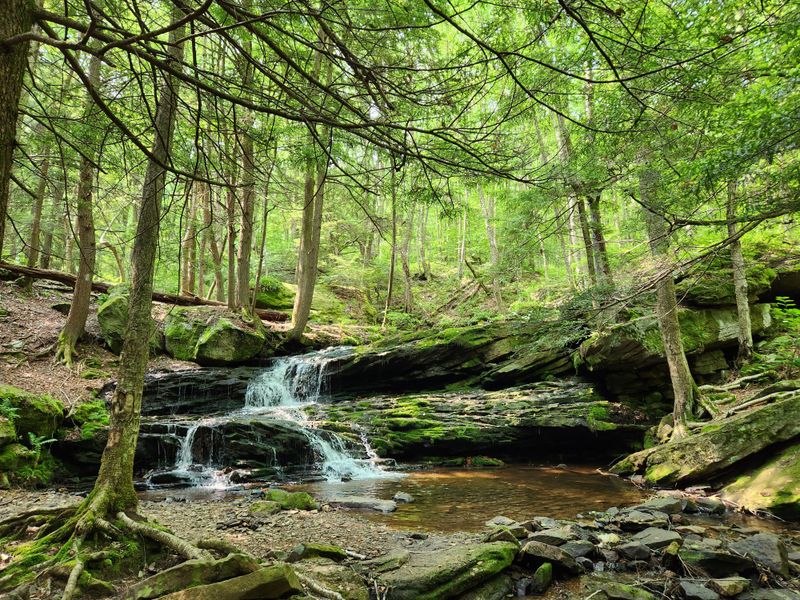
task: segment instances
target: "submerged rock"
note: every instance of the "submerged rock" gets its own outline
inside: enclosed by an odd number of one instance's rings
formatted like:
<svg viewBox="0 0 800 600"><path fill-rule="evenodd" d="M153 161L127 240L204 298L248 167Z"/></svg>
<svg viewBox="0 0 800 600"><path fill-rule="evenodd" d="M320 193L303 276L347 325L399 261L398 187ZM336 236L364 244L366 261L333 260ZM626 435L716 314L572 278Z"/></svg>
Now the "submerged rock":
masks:
<svg viewBox="0 0 800 600"><path fill-rule="evenodd" d="M517 545L503 542L489 543L457 546L440 552L412 553L407 562L395 570L381 575L378 582L387 588L385 597L389 600L444 600L456 597L482 584L511 565L517 553Z"/></svg>
<svg viewBox="0 0 800 600"><path fill-rule="evenodd" d="M333 495L326 497L325 501L332 505L358 509L364 509L387 513L396 511L398 505L392 500L385 500L377 498L364 496Z"/></svg>

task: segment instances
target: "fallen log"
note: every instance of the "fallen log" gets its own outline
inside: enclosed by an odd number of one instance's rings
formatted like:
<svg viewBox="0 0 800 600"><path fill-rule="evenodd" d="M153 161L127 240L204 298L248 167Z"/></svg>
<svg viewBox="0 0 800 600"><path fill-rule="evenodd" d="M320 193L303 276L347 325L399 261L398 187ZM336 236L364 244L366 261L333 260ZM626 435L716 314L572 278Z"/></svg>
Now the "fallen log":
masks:
<svg viewBox="0 0 800 600"><path fill-rule="evenodd" d="M35 268L0 261L0 269L4 269L10 272L35 279L41 279L59 282L74 287L77 276L65 272ZM199 306L203 305L214 306L227 306L221 301L207 300L197 296L187 296L154 291L152 295L153 301L161 303L184 306ZM279 311L264 309L256 309L256 314L262 319L268 321L281 322L289 320L289 315ZM113 285L105 282L93 281L91 290L103 293L107 293Z"/></svg>

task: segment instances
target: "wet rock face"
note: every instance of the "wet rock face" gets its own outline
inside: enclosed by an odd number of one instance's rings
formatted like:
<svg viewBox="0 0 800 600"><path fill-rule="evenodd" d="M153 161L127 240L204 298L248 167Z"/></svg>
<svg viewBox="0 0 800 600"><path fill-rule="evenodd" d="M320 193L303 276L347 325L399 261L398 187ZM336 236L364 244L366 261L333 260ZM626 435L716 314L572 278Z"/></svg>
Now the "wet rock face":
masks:
<svg viewBox="0 0 800 600"><path fill-rule="evenodd" d="M424 394L394 397L360 398L315 406L312 416L326 427L335 428L355 424L367 434L372 445L380 455L403 459L437 456L475 456L487 454L515 459L534 457L605 457L620 452L641 440L645 417L630 408L602 400L587 383L574 381L543 383L495 392L477 391L461 393Z"/></svg>

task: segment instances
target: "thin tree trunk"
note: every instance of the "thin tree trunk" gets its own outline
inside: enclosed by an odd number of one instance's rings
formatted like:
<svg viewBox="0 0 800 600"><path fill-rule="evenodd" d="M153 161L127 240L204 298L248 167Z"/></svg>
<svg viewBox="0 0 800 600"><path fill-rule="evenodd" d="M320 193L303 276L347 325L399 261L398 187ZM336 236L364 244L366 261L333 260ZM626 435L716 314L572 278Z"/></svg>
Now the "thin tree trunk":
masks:
<svg viewBox="0 0 800 600"><path fill-rule="evenodd" d="M26 41L15 44L5 51L0 52L0 258L2 260L5 229L8 207L13 154L16 143L17 119L24 75L26 68L29 43ZM5 40L30 31L33 25L32 9L36 6L29 0L5 0L0 11L0 40Z"/></svg>
<svg viewBox="0 0 800 600"><path fill-rule="evenodd" d="M427 234L427 230L429 211L429 206L425 205L420 208L419 241L419 252L420 264L423 276L426 281L432 278L431 268L426 256Z"/></svg>
<svg viewBox="0 0 800 600"><path fill-rule="evenodd" d="M460 224L461 231L458 256L458 279L459 283L463 277L466 260L468 225L468 202L469 198L467 189L465 189L464 205L462 212L462 218Z"/></svg>
<svg viewBox="0 0 800 600"><path fill-rule="evenodd" d="M58 218L59 210L63 204L64 198L64 189L62 180L59 177L54 184L54 191L51 205L45 220L44 233L39 266L43 269L49 269L52 260L54 236L54 229Z"/></svg>
<svg viewBox="0 0 800 600"><path fill-rule="evenodd" d="M737 236L736 211L736 185L735 181L729 181L727 187L727 200L726 207L727 229L730 240L730 248L738 322L738 339L739 345L737 359L739 366L753 355L753 341L745 264L740 240Z"/></svg>
<svg viewBox="0 0 800 600"><path fill-rule="evenodd" d="M591 284L596 286L597 280L595 265L595 260L591 235L588 220L586 213L586 208L582 197L577 197L575 201L578 209L579 222L584 245L588 275Z"/></svg>
<svg viewBox="0 0 800 600"><path fill-rule="evenodd" d="M183 295L193 295L195 291L196 230L195 225L197 202L196 204L194 190L190 190L189 194L187 195L188 209L184 226L184 235L181 246L181 261L180 284L179 293ZM196 187L196 183L191 187Z"/></svg>
<svg viewBox="0 0 800 600"><path fill-rule="evenodd" d="M697 389L688 365L682 342L673 276L669 263L669 236L665 219L659 214L645 208L644 213L651 252L660 269L669 269L661 275L656 288L657 296L656 312L674 394L673 425L672 439L679 439L688 433L687 422L693 413ZM645 169L640 175L640 192L642 204L646 207L653 206L658 191L659 177L657 172L651 169Z"/></svg>
<svg viewBox="0 0 800 600"><path fill-rule="evenodd" d="M74 257L74 248L75 236L77 229L77 220L71 216L68 205L68 201L65 201L65 210L62 222L65 239L64 266L64 270L71 274L75 274Z"/></svg>
<svg viewBox="0 0 800 600"><path fill-rule="evenodd" d="M235 225L236 217L236 192L232 186L227 188L226 193L227 238L227 254L228 258L227 269L227 303L229 308L234 309L237 307L237 301L236 286L237 282L236 273L237 254L236 249L236 229Z"/></svg>
<svg viewBox="0 0 800 600"><path fill-rule="evenodd" d="M394 287L394 280L396 264L397 232L397 218L396 201L397 197L396 190L396 172L394 166L394 161L392 161L391 182L391 207L392 227L390 257L389 276L387 290L387 295L385 303L382 327L386 327L387 321L392 299Z"/></svg>
<svg viewBox="0 0 800 600"><path fill-rule="evenodd" d="M266 175L266 180L264 184L264 200L261 224L261 233L258 250L259 258L255 281L255 287L256 293L253 294L251 306L251 311L255 313L256 305L257 292L261 282L261 278L263 274L263 269L266 252L267 231L269 212L269 191L271 180L272 170L275 163L277 152L277 144L275 144L271 160Z"/></svg>
<svg viewBox="0 0 800 600"><path fill-rule="evenodd" d="M221 302L225 300L222 266L222 254L219 246L217 240L212 210L213 202L213 195L210 186L206 183L197 183L203 187L200 187L203 198L201 202L203 208L204 230L204 236L207 240L208 246L210 250L214 269L214 283L213 287L209 289L209 296L212 291L216 291L216 300Z"/></svg>
<svg viewBox="0 0 800 600"><path fill-rule="evenodd" d="M152 332L151 312L154 269L159 233L159 220L165 185L165 170L159 165L168 163L176 118L179 79L167 75L160 88L154 123L155 137L152 150L154 160L149 161L142 191L142 198L131 260L132 265L128 318L119 365L117 384L111 403L108 439L102 457L100 469L94 488L87 501L96 512L102 513L133 508L138 504L133 485L133 463L139 430L143 384L149 353L149 342ZM169 60L175 65L180 65L183 53L182 46L178 41L184 37L185 26L181 26L170 32ZM182 12L175 7L172 18L173 22L181 18Z"/></svg>
<svg viewBox="0 0 800 600"><path fill-rule="evenodd" d="M590 228L592 239L592 245L598 279L606 283L612 283L613 281L608 257L606 240L605 240L600 207L601 194L591 194L587 197L587 201L589 208Z"/></svg>
<svg viewBox="0 0 800 600"><path fill-rule="evenodd" d="M410 313L413 307L412 286L412 278L409 260L409 251L412 235L413 237L414 213L413 207L409 207L406 224L404 238L400 250L401 264L404 276L404 308L405 312Z"/></svg>
<svg viewBox="0 0 800 600"><path fill-rule="evenodd" d="M81 157L76 207L78 236L79 265L70 308L66 321L57 341L56 360L62 361L68 366L72 365L77 340L83 335L89 311L93 278L95 273L96 255L96 238L93 214L93 192L95 168L93 163L98 156L97 143L97 134L93 131L86 143L85 154ZM87 93L83 115L90 127L95 127L98 113L95 103ZM92 87L96 89L100 81L100 58L92 55L89 67L89 78Z"/></svg>
<svg viewBox="0 0 800 600"><path fill-rule="evenodd" d="M41 244L40 238L41 234L42 211L44 201L47 191L49 164L49 157L45 156L42 160L40 171L40 178L37 186L36 195L34 202L28 252L27 261L27 266L31 267L35 267L39 259Z"/></svg>
<svg viewBox="0 0 800 600"><path fill-rule="evenodd" d="M250 131L249 121L246 121L241 142L242 152L242 173L241 177L242 187L241 219L238 261L237 302L238 308L250 308L250 263L252 247L254 210L255 210L255 181L254 146ZM248 115L251 121L253 115Z"/></svg>
<svg viewBox="0 0 800 600"><path fill-rule="evenodd" d="M490 194L488 198L484 193L483 185L479 183L477 188L480 203L484 219L485 227L490 249L490 261L492 269L492 291L495 302L498 306L502 305L501 291L499 281L497 275L497 271L499 264L499 251L496 239L496 234L494 224L495 213L494 196Z"/></svg>

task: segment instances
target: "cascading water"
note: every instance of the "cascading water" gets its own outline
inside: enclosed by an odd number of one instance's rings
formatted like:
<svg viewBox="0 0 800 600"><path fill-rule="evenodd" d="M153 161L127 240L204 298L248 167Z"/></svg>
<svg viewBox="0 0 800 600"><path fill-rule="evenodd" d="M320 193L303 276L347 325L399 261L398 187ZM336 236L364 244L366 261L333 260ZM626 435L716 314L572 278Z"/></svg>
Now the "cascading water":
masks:
<svg viewBox="0 0 800 600"><path fill-rule="evenodd" d="M343 439L335 434L317 429L305 409L323 400L325 377L325 365L334 356L330 353L321 352L298 357L280 358L273 367L259 375L250 382L246 393L244 410L261 415L267 414L294 423L302 430L317 458L320 472L327 480L362 479L384 477L388 474L379 465L379 459L369 445L363 432L359 432L366 458L358 458L349 451Z"/></svg>
<svg viewBox="0 0 800 600"><path fill-rule="evenodd" d="M272 366L259 374L248 383L244 407L221 416L205 418L197 421L180 421L169 426L170 434L179 437L175 460L170 468L151 475L147 482L157 486L162 481L176 481L193 486L221 489L231 485L230 477L220 466L219 455L225 440L220 438L215 441L215 428L233 421L288 423L306 438L315 458L315 469L329 481L378 478L390 475L380 467L380 459L371 447L365 433L360 430L353 430L363 449L362 453L351 451L342 437L316 427L306 409L325 400L325 365L343 350L334 349L300 356L277 358ZM273 468L279 472L281 468L273 448Z"/></svg>

